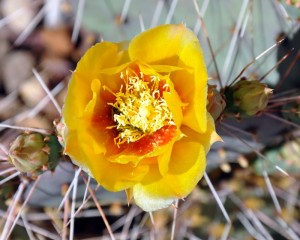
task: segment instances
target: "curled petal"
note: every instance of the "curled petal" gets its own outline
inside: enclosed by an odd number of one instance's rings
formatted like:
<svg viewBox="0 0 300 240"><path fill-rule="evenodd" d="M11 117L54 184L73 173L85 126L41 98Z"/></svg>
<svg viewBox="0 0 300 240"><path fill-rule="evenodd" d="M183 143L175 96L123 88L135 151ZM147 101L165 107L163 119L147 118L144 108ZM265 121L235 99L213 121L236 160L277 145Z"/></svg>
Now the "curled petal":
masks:
<svg viewBox="0 0 300 240"><path fill-rule="evenodd" d="M146 211L153 211L162 208L164 208L172 203L176 198L183 198L190 193L202 176L206 165L205 158L205 153L202 145L196 142L185 142L179 141L174 144L173 153L172 151L171 160L168 173L164 176L161 175L157 165L152 165L144 179L133 187L133 195L137 204Z"/></svg>
<svg viewBox="0 0 300 240"><path fill-rule="evenodd" d="M162 25L144 32L138 35L132 39L128 47L129 54L130 60L140 60L146 63L153 65L161 65L178 66L178 62L180 53L191 41L195 41L195 35L183 25L179 24L180 25Z"/></svg>
<svg viewBox="0 0 300 240"><path fill-rule="evenodd" d="M176 126L182 126L183 116L182 108L186 106L185 105L184 102L183 104L179 96L175 90L173 84L171 83L169 84L170 92L165 92L163 96L167 103L169 108L172 113Z"/></svg>
<svg viewBox="0 0 300 240"><path fill-rule="evenodd" d="M97 44L89 49L78 63L75 71L73 74L68 87L68 93L65 102L63 110L64 121L68 127L77 128L74 119L78 117L81 117L87 104L91 99L93 94L90 87L91 83L94 79L103 79L99 70L106 68L111 68L124 63L129 60L127 50L126 52L127 42L117 43L102 42Z"/></svg>
<svg viewBox="0 0 300 240"><path fill-rule="evenodd" d="M215 128L214 121L210 114L207 114L207 130L205 133L201 134L183 125L181 129L182 133L187 137L182 139L184 142L186 138L188 142L189 141L196 141L200 143L203 145L206 154L208 152L212 144L213 144L218 141L222 141L221 137L216 133Z"/></svg>
<svg viewBox="0 0 300 240"><path fill-rule="evenodd" d="M84 74L92 79L97 77L101 69L111 68L122 64L129 61L128 57L127 48L128 43L126 42L116 43L106 42L102 42L95 45L89 49L81 59L77 65L76 72L79 72L80 74Z"/></svg>
<svg viewBox="0 0 300 240"><path fill-rule="evenodd" d="M150 169L149 169L148 173L142 181L133 186L133 196L136 204L140 207L145 211L154 211L160 209L165 208L172 204L173 201L177 198L174 191L170 188L168 183L166 179L161 177L159 170L157 165L150 165Z"/></svg>
<svg viewBox="0 0 300 240"><path fill-rule="evenodd" d="M179 141L174 144L174 149L172 153L172 159L169 165L169 171L166 177L170 185L174 190L179 198L182 198L188 195L196 185L202 177L206 166L206 155L204 149L202 145L196 142L189 142Z"/></svg>

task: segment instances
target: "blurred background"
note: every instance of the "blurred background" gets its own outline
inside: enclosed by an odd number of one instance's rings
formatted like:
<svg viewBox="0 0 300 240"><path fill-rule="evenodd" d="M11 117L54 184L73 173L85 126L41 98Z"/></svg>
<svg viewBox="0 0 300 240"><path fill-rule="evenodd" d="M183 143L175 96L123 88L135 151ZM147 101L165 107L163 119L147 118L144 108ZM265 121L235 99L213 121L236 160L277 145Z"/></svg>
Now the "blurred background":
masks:
<svg viewBox="0 0 300 240"><path fill-rule="evenodd" d="M173 234L176 239L300 239L300 202L299 198L300 154L299 121L300 105L300 64L299 1L259 0L123 0L0 0L0 180L0 225L1 239L111 239L101 213L102 209L116 239L170 239ZM17 171L7 160L9 144L24 128L53 129L53 120L60 118L59 110L63 105L69 79L79 60L88 48L100 41L117 42L130 39L144 30L164 23L183 23L197 34L204 53L211 84L216 85L221 92L237 78L259 79L273 89L273 94L266 109L256 117L237 117L225 112L216 122L218 131L224 142L214 145L208 156L206 175L185 201L180 201L178 209L172 207L148 215L134 205L127 206L125 193L110 193L105 191L67 159L62 159L54 172L47 171L34 179Z"/></svg>

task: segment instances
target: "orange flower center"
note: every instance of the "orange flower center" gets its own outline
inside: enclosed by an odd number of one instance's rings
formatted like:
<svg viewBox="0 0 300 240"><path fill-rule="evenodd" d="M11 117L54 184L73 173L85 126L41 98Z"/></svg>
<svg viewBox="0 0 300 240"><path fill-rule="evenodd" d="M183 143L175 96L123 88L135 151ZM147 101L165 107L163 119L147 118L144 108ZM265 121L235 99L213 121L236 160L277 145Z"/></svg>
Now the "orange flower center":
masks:
<svg viewBox="0 0 300 240"><path fill-rule="evenodd" d="M163 96L163 92L169 89L168 85L163 83L158 76L151 76L145 75L141 72L137 73L131 69L121 72L120 78L125 82L121 86L119 92L114 94L116 97L115 103L107 103L113 107L113 119L116 124L114 127L118 130L119 133L114 142L118 145L125 143L136 142L145 136L153 133L167 125L175 125L172 115Z"/></svg>

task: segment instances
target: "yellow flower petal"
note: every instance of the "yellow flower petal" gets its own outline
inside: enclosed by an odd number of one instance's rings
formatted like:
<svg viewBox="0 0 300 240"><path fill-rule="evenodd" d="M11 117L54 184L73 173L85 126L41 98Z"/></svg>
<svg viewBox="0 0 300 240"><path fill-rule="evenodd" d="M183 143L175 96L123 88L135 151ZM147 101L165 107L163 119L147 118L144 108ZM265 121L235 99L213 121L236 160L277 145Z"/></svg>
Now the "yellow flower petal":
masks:
<svg viewBox="0 0 300 240"><path fill-rule="evenodd" d="M75 159L80 159L81 157L80 149L79 149L78 145L79 141L77 131L75 130L70 130L66 127L65 126L64 133L64 137L65 145L64 154L68 154L71 158L72 160Z"/></svg>
<svg viewBox="0 0 300 240"><path fill-rule="evenodd" d="M162 176L164 176L168 173L169 169L169 164L171 160L171 156L174 142L173 140L173 143L168 144L168 146L167 151L166 151L162 153L158 156L157 155L157 159L159 171Z"/></svg>
<svg viewBox="0 0 300 240"><path fill-rule="evenodd" d="M178 196L182 198L188 195L197 184L202 177L205 170L206 164L206 155L204 149L202 145L196 142L184 142L180 140L174 144L174 146L171 158L172 159L169 165L169 171L166 176L167 180Z"/></svg>
<svg viewBox="0 0 300 240"><path fill-rule="evenodd" d="M110 68L121 65L124 63L128 62L127 44L127 42L116 43L106 42L102 42L95 45L88 50L79 62L77 66L76 71L89 77L93 78L97 78L100 71L102 69Z"/></svg>
<svg viewBox="0 0 300 240"><path fill-rule="evenodd" d="M133 194L135 201L136 204L145 211L150 212L154 211L168 207L174 202L176 198L167 198L155 197L140 184L138 184L134 186L133 190Z"/></svg>
<svg viewBox="0 0 300 240"><path fill-rule="evenodd" d="M106 189L112 191L120 191L131 187L138 183L148 171L149 167L144 165L142 166L134 166L131 163L127 164L116 164L105 161L105 158L101 160L101 156L96 156L99 162L95 161L91 162L90 166L91 172L93 176L98 182L100 184Z"/></svg>
<svg viewBox="0 0 300 240"><path fill-rule="evenodd" d="M140 34L133 38L129 44L128 50L129 54L131 60L140 60L148 64L155 65L159 65L178 66L179 55L183 48L187 47L187 46L191 40L194 41L195 39L194 34L183 25L179 24L180 25L162 25L144 32Z"/></svg>
<svg viewBox="0 0 300 240"><path fill-rule="evenodd" d="M169 206L176 198L183 198L191 192L203 175L206 166L205 153L202 145L196 142L187 142L177 141L174 145L168 172L165 176L161 175L157 165L151 165L148 173L141 182L133 186L133 195L137 205L146 211L152 211Z"/></svg>
<svg viewBox="0 0 300 240"><path fill-rule="evenodd" d="M186 104L182 103L180 98L174 88L172 83L169 84L170 92L165 92L163 96L167 103L169 108L172 113L176 126L181 126L182 124L183 118L183 114L182 109L185 105Z"/></svg>
<svg viewBox="0 0 300 240"><path fill-rule="evenodd" d="M218 141L222 141L222 140L216 132L215 129L214 121L210 114L207 114L207 130L205 133L201 134L185 126L182 126L181 129L182 133L187 137L182 139L183 142L186 138L186 141L194 141L198 142L202 144L204 148L206 153L209 151L211 145L216 142Z"/></svg>
<svg viewBox="0 0 300 240"><path fill-rule="evenodd" d="M108 120L106 124L100 124L99 119L96 123L98 124L95 128L95 120L94 116L101 116L101 121L105 121L106 118L110 118L111 114L106 102L103 101L100 96L101 84L99 79L94 79L91 84L91 88L93 96L92 99L88 102L84 111L84 120L82 120L82 124L87 126L86 132L91 135L91 146L93 146L93 151L97 154L106 154L106 149L104 144L107 140L106 136L102 134L96 134L101 131L105 133Z"/></svg>
<svg viewBox="0 0 300 240"><path fill-rule="evenodd" d="M95 141L85 134L79 135L80 139L78 146L80 150L80 155L76 158L75 162L79 165L89 169L92 176L105 188L111 191L118 191L126 189L131 187L142 179L144 175L148 172L149 167L147 165L143 165L135 166L130 163L126 164L122 164L112 163L102 154L96 154L92 142ZM73 156L72 154L69 155Z"/></svg>
<svg viewBox="0 0 300 240"><path fill-rule="evenodd" d="M68 89L68 94L65 100L63 111L64 120L69 129L76 129L77 127L77 118L83 117L82 116L87 103L91 98L92 94L90 90L90 84L86 84L88 83L84 81L83 82L81 76L79 76L79 74L74 73L70 81ZM77 89L81 89L82 90L81 94L77 91Z"/></svg>
<svg viewBox="0 0 300 240"><path fill-rule="evenodd" d="M197 61L197 59L195 56L195 63L199 64L195 65L196 68L193 74L188 73L186 70L176 72L170 75L174 83L174 87L183 103L186 103L186 105L183 109L183 120L182 124L187 126L195 131L199 133L204 133L206 130L206 126L207 116L206 112L207 78L206 74L205 69L198 69L197 66L201 66L201 61ZM190 57L193 58L193 56Z"/></svg>
<svg viewBox="0 0 300 240"><path fill-rule="evenodd" d="M175 66L163 65L147 65L144 63L140 63L139 65L141 70L144 74L151 75L156 75L158 73L165 73L170 74L172 72L180 70L183 70L183 68Z"/></svg>
<svg viewBox="0 0 300 240"><path fill-rule="evenodd" d="M140 207L145 211L154 211L160 209L165 208L172 204L173 201L177 198L174 191L168 186L168 182L162 178L159 172L157 165L150 165L150 168L147 174L141 183L138 183L133 186L133 196L136 204Z"/></svg>
<svg viewBox="0 0 300 240"><path fill-rule="evenodd" d="M128 205L129 205L133 197L133 189L131 188L127 188L129 189L125 189L126 197L127 197L127 201Z"/></svg>
<svg viewBox="0 0 300 240"><path fill-rule="evenodd" d="M68 87L68 94L65 100L63 111L64 120L69 128L73 125L76 129L76 124L74 124L74 118L81 117L88 101L90 101L92 94L90 87L93 79L101 79L101 74L99 70L105 68L110 68L122 64L128 60L128 54L126 50L127 44L126 42L119 43L119 44L106 42L102 42L97 44L89 49L78 63L75 71L73 74Z"/></svg>
<svg viewBox="0 0 300 240"><path fill-rule="evenodd" d="M171 74L171 78L174 83L175 89L183 102L188 104L184 110L183 124L200 133L206 132L206 98L207 76L205 64L201 48L198 40L194 33L183 25L179 24L180 25L163 25L147 31L137 36L130 42L128 50L130 58L133 60L140 60L149 64L166 65L175 66L185 68L185 70L177 71ZM191 68L194 72L189 72Z"/></svg>

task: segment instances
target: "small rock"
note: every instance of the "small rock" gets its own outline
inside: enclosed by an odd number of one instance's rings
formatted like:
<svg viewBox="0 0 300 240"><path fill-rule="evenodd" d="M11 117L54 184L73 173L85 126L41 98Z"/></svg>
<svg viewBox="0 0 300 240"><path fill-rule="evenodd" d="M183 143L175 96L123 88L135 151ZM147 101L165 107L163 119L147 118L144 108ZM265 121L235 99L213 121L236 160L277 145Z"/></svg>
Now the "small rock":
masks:
<svg viewBox="0 0 300 240"><path fill-rule="evenodd" d="M65 59L56 57L46 56L41 60L41 66L45 72L46 72L50 79L58 79L60 80L71 74L71 64Z"/></svg>
<svg viewBox="0 0 300 240"><path fill-rule="evenodd" d="M13 31L18 34L24 30L30 23L35 16L36 15L37 5L32 3L34 2L30 0L2 0L0 3L0 8L1 12L4 17L8 17L10 18L8 24L9 28Z"/></svg>
<svg viewBox="0 0 300 240"><path fill-rule="evenodd" d="M3 80L4 87L8 94L18 89L21 84L32 75L32 69L34 66L35 61L34 60L33 56L29 53L25 51L16 51L10 53L6 55L5 61L2 62Z"/></svg>
<svg viewBox="0 0 300 240"><path fill-rule="evenodd" d="M1 77L3 73L2 72L2 67L1 67L5 60L4 56L8 53L9 49L9 44L7 40L5 39L1 39L0 37L0 79ZM1 84L2 85L2 81L0 80L0 86ZM1 90L2 90L2 86L1 86Z"/></svg>
<svg viewBox="0 0 300 240"><path fill-rule="evenodd" d="M8 41L5 39L1 39L0 37L0 62L2 59L2 62L4 57L10 49L10 47Z"/></svg>
<svg viewBox="0 0 300 240"><path fill-rule="evenodd" d="M34 78L31 78L22 84L19 91L21 97L25 103L28 107L33 107L37 105L46 95L45 91L43 89L38 81L33 77Z"/></svg>
<svg viewBox="0 0 300 240"><path fill-rule="evenodd" d="M51 101L49 101L47 105L42 109L42 113L44 113L47 118L50 119L54 120L55 119L61 116L60 115L60 114Z"/></svg>
<svg viewBox="0 0 300 240"><path fill-rule="evenodd" d="M41 40L46 51L48 55L50 55L60 57L67 57L71 52L73 48L73 44L71 40L70 32L68 28L63 27L61 28L49 28L41 30L40 35Z"/></svg>
<svg viewBox="0 0 300 240"><path fill-rule="evenodd" d="M18 100L18 96L16 92L5 97L1 96L0 99L0 121L3 121L12 118L17 114L19 113L22 106L20 101Z"/></svg>
<svg viewBox="0 0 300 240"><path fill-rule="evenodd" d="M21 121L15 123L17 124L14 125L25 127L29 127L43 129L51 129L53 128L52 123L46 118L42 116L38 115L32 118L27 118Z"/></svg>

